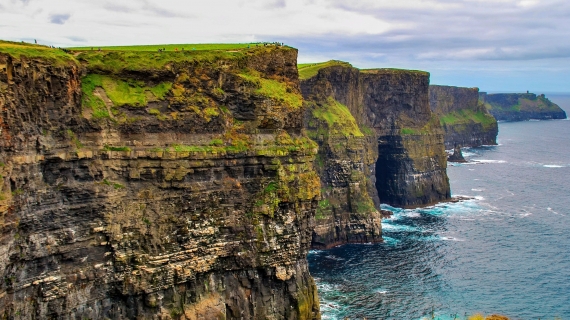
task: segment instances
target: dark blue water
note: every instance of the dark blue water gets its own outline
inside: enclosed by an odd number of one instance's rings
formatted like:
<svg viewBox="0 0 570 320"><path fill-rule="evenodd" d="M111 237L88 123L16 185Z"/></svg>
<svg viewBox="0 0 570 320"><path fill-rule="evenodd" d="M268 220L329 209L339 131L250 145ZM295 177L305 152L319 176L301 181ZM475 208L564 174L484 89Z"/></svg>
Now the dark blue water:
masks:
<svg viewBox="0 0 570 320"><path fill-rule="evenodd" d="M346 245L326 251L314 251L309 255L310 271L317 281L324 319L362 318L373 319L420 319L434 315L436 319L453 319L456 313L463 320L465 314L484 313L501 313L515 319L570 319L570 121L555 120L508 123L500 123L499 146L468 149L465 154L471 163L448 167L453 195L469 195L476 199L460 203L444 204L424 209L406 210L386 207L394 212L394 217L383 222L385 244L371 245ZM552 100L568 111L570 107L570 96L552 96Z"/></svg>

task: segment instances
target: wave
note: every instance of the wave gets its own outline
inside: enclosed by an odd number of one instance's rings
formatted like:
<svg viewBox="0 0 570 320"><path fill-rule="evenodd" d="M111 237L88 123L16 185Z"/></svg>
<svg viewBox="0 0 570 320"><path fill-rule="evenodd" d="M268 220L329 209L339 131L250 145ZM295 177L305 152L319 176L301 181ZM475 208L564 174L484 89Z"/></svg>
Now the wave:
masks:
<svg viewBox="0 0 570 320"><path fill-rule="evenodd" d="M390 245L394 245L400 243L401 241L397 239L391 237L385 236L383 235L382 237L384 241L384 244Z"/></svg>
<svg viewBox="0 0 570 320"><path fill-rule="evenodd" d="M473 162L480 163L499 163L497 164L507 163L507 161L503 160L489 160L483 159L479 159L477 160L472 160Z"/></svg>
<svg viewBox="0 0 570 320"><path fill-rule="evenodd" d="M543 167L548 168L563 168L566 166L558 165L543 165Z"/></svg>

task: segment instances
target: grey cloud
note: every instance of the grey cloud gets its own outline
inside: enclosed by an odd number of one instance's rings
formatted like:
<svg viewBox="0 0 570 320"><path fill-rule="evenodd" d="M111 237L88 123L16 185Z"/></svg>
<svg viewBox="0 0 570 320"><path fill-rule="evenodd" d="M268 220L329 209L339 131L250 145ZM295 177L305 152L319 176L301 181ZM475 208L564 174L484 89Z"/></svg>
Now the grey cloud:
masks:
<svg viewBox="0 0 570 320"><path fill-rule="evenodd" d="M190 17L186 15L179 12L173 11L153 4L148 1L143 1L144 5L143 5L142 9L147 12L157 16L169 18L184 17Z"/></svg>
<svg viewBox="0 0 570 320"><path fill-rule="evenodd" d="M334 35L326 35L313 39L309 42L324 44L323 48L370 57L386 56L386 59L415 61L424 59L439 60L517 60L522 61L569 57L569 48L556 46L570 37L570 1L542 1L536 6L528 8L518 7L512 3L495 3L491 6L475 1L458 2L454 0L435 0L443 6L431 8L374 8L358 2L350 2L335 0L330 4L339 9L371 16L391 23L397 27L379 35L362 35L356 36Z"/></svg>
<svg viewBox="0 0 570 320"><path fill-rule="evenodd" d="M69 19L71 15L69 14L53 14L48 18L50 18L50 22L56 24L63 24Z"/></svg>
<svg viewBox="0 0 570 320"><path fill-rule="evenodd" d="M74 42L87 42L87 40L86 39L81 37L71 36L72 37L68 37L66 38Z"/></svg>
<svg viewBox="0 0 570 320"><path fill-rule="evenodd" d="M264 7L268 9L278 9L286 7L286 1L284 0L274 0L272 1L268 1L265 5Z"/></svg>
<svg viewBox="0 0 570 320"><path fill-rule="evenodd" d="M127 13L136 12L138 9L133 8L113 3L107 3L102 7L105 9L110 11L117 12Z"/></svg>

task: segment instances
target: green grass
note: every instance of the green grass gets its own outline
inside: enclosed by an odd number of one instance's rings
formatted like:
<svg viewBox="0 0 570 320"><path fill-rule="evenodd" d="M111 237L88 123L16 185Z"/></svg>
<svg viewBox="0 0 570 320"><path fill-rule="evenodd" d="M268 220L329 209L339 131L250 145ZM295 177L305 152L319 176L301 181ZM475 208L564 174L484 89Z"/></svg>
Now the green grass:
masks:
<svg viewBox="0 0 570 320"><path fill-rule="evenodd" d="M298 93L294 92L286 83L270 79L262 78L259 73L253 70L249 70L248 72L238 74L242 78L257 85L256 93L263 96L279 101L294 108L299 108L302 106L303 100L302 96Z"/></svg>
<svg viewBox="0 0 570 320"><path fill-rule="evenodd" d="M389 68L378 68L374 69L361 69L360 71L363 73L380 74L378 73L385 74L416 74L425 76L429 76L429 72L424 71L420 70L409 70L405 69Z"/></svg>
<svg viewBox="0 0 570 320"><path fill-rule="evenodd" d="M255 48L256 43L239 43L237 44L221 43L215 44L170 44L148 45L117 46L88 47L71 47L66 49L77 51L89 51L93 48L94 51L98 51L99 48L104 51L157 51L164 48L168 51L175 51L175 49L187 51L201 51L220 50L224 51L229 50L241 50L251 48Z"/></svg>
<svg viewBox="0 0 570 320"><path fill-rule="evenodd" d="M0 53L8 54L13 57L20 59L21 57L46 59L60 65L72 63L76 62L75 58L71 55L59 49L50 48L46 46L38 45L34 44L13 42L0 40Z"/></svg>
<svg viewBox="0 0 570 320"><path fill-rule="evenodd" d="M82 79L81 85L83 94L82 97L82 107L91 109L93 113L92 116L95 119L110 118L108 110L103 100L99 97L94 95L94 90L98 87L102 87L102 81L101 76L95 75L88 75Z"/></svg>
<svg viewBox="0 0 570 320"><path fill-rule="evenodd" d="M157 52L156 50L137 50L136 46L128 50L126 49L131 47L116 47L118 50L94 51L84 51L78 50L79 53L77 59L86 64L87 68L94 73L119 73L135 71L160 70L168 68L173 65L189 63L206 64L210 64L220 60L239 60L251 54L258 52L268 52L273 50L277 50L274 46L264 47L262 46L249 49L233 50L219 50L209 49L206 45L203 50L194 50ZM290 50L292 48L286 47L282 47L278 50ZM236 45L227 44L228 48L232 48Z"/></svg>
<svg viewBox="0 0 570 320"><path fill-rule="evenodd" d="M313 117L325 123L327 127L325 132L321 132L325 135L330 136L340 135L347 136L363 137L364 135L361 131L352 115L347 107L330 97L325 104L320 106L313 104L311 112Z"/></svg>
<svg viewBox="0 0 570 320"><path fill-rule="evenodd" d="M95 118L100 118L109 117L107 109L102 99L92 94L97 87L103 88L107 96L113 103L114 107L129 106L146 106L148 99L147 92L150 92L158 100L163 100L172 87L172 83L168 82L163 82L153 87L145 86L144 82L135 80L125 81L108 76L93 74L89 74L82 79L83 102L85 106L89 107L93 110Z"/></svg>
<svg viewBox="0 0 570 320"><path fill-rule="evenodd" d="M330 61L319 63L314 63L298 64L299 79L303 80L311 78L317 75L319 70L329 67L334 66L341 66L353 68L351 64L346 62L335 60L330 60Z"/></svg>
<svg viewBox="0 0 570 320"><path fill-rule="evenodd" d="M471 110L461 110L442 115L440 118L440 123L443 125L449 125L464 124L472 122L479 123L485 128L495 125L496 121L494 117L482 111L475 112Z"/></svg>
<svg viewBox="0 0 570 320"><path fill-rule="evenodd" d="M105 145L104 148L105 151L117 151L126 152L130 152L131 150L129 147L125 146L111 146Z"/></svg>
<svg viewBox="0 0 570 320"><path fill-rule="evenodd" d="M419 130L412 128L402 128L400 131L401 134L404 135L417 135L421 133L420 130Z"/></svg>
<svg viewBox="0 0 570 320"><path fill-rule="evenodd" d="M106 179L104 179L102 183L106 185L111 186L115 189L120 189L124 188L124 186L118 183L115 183L110 181Z"/></svg>

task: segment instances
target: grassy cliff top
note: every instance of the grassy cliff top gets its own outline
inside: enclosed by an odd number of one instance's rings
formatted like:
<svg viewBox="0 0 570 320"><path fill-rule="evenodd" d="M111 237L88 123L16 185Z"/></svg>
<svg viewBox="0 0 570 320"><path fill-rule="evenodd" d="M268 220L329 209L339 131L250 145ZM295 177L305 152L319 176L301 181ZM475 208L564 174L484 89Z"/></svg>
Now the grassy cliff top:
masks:
<svg viewBox="0 0 570 320"><path fill-rule="evenodd" d="M319 70L329 67L334 66L341 66L353 68L350 63L336 60L330 60L330 61L318 63L312 63L298 64L299 76L299 80L303 80L311 78L317 75Z"/></svg>
<svg viewBox="0 0 570 320"><path fill-rule="evenodd" d="M151 51L158 52L159 49L163 49L166 51L206 51L219 50L223 51L232 50L241 50L254 48L259 46L264 47L263 43L239 43L237 44L221 43L215 44L170 44L148 45L117 46L101 46L79 47L71 47L66 49L76 51L97 51L100 49L103 51ZM274 46L272 44L268 46Z"/></svg>
<svg viewBox="0 0 570 320"><path fill-rule="evenodd" d="M485 107L489 110L515 112L525 111L536 112L558 112L563 110L559 106L551 101L543 95L538 95L531 93L515 93L513 94L487 94L485 100Z"/></svg>
<svg viewBox="0 0 570 320"><path fill-rule="evenodd" d="M93 50L89 46L88 50L70 49L75 51L78 60L87 64L90 69L110 73L119 73L123 71L157 70L167 68L170 64L188 62L213 62L219 60L232 60L239 59L246 56L276 50L297 50L286 46L239 44L204 44L199 46L190 44L184 51L179 45L115 47L111 50L103 50L103 46L99 52L98 47ZM166 48L167 50L159 52L158 47ZM196 47L196 51L191 49ZM152 50L148 48L157 48Z"/></svg>
<svg viewBox="0 0 570 320"><path fill-rule="evenodd" d="M487 129L492 127L496 125L496 119L491 115L485 112L481 111L476 111L465 109L462 110L454 111L440 116L440 121L441 125L453 125L475 123L482 124L483 128Z"/></svg>
<svg viewBox="0 0 570 320"><path fill-rule="evenodd" d="M429 76L429 72L424 71L420 70L396 69L398 68L375 68L373 69L363 69L359 70L363 73L378 74L410 74L410 73Z"/></svg>
<svg viewBox="0 0 570 320"><path fill-rule="evenodd" d="M21 42L15 42L0 40L0 53L4 53L18 59L22 57L31 58L41 58L49 60L59 64L64 64L75 61L74 57L60 49L55 48L51 48L47 46L40 45Z"/></svg>

